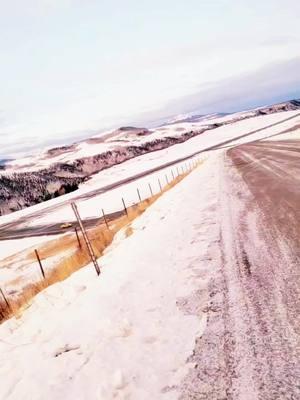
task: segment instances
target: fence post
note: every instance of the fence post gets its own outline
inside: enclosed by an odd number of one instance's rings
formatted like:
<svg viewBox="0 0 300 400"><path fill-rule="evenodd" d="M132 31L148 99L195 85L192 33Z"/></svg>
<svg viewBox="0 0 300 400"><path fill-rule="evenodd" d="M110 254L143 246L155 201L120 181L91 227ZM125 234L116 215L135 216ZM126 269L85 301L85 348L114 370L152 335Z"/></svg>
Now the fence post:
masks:
<svg viewBox="0 0 300 400"><path fill-rule="evenodd" d="M139 200L139 202L143 201L141 199L140 193L138 188L137 187L137 192Z"/></svg>
<svg viewBox="0 0 300 400"><path fill-rule="evenodd" d="M125 203L124 199L122 197L122 200L125 212L126 212L127 218L128 216L128 211L126 206Z"/></svg>
<svg viewBox="0 0 300 400"><path fill-rule="evenodd" d="M78 232L77 227L75 227L75 231L77 240L78 242L79 248L81 248L81 244Z"/></svg>
<svg viewBox="0 0 300 400"><path fill-rule="evenodd" d="M180 175L179 171L178 166L176 166L177 174L178 177Z"/></svg>
<svg viewBox="0 0 300 400"><path fill-rule="evenodd" d="M36 257L40 267L40 269L44 279L45 279L45 273L43 268L42 263L40 259L38 251L35 249L34 252L35 250Z"/></svg>
<svg viewBox="0 0 300 400"><path fill-rule="evenodd" d="M92 261L94 265L97 275L100 275L100 268L97 261L95 254L89 239L87 235L86 231L84 227L80 216L78 211L77 206L75 203L71 203L72 208L80 227L83 237L85 242Z"/></svg>
<svg viewBox="0 0 300 400"><path fill-rule="evenodd" d="M150 190L151 196L152 197L153 197L153 193L152 188L150 182L148 185Z"/></svg>
<svg viewBox="0 0 300 400"><path fill-rule="evenodd" d="M104 221L106 225L107 229L109 229L108 220L107 222L106 216L103 209L102 208L102 213L104 220Z"/></svg>
<svg viewBox="0 0 300 400"><path fill-rule="evenodd" d="M2 289L0 287L0 291L3 298L8 309L11 310L10 304L9 303Z"/></svg>
<svg viewBox="0 0 300 400"><path fill-rule="evenodd" d="M159 185L160 189L160 193L162 191L162 187L159 177L158 180Z"/></svg>
<svg viewBox="0 0 300 400"><path fill-rule="evenodd" d="M166 183L169 184L168 178L166 173L165 175Z"/></svg>
<svg viewBox="0 0 300 400"><path fill-rule="evenodd" d="M175 178L173 170L171 170L172 176L174 181Z"/></svg>

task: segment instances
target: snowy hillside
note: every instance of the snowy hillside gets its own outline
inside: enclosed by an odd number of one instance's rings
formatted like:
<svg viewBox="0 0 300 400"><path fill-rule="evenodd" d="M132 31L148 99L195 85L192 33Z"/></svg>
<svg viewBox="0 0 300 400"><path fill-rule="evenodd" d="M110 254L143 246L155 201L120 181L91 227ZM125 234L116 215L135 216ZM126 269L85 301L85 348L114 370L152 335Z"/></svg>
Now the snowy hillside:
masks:
<svg viewBox="0 0 300 400"><path fill-rule="evenodd" d="M33 304L20 319L12 319L0 326L0 355L10 354L2 359L0 375L5 373L5 379L1 379L0 398L11 400L15 399L34 400L43 398L86 399L151 399L155 398L176 399L178 395L177 386L193 365L185 363L193 348L195 336L202 333L206 323L206 315L203 311L207 296L206 286L210 273L206 259L214 257L213 243L218 237L211 214L215 202L216 178L210 171L213 159L200 170L195 172L180 185L163 197L132 226L134 233L126 239L121 234L101 261L102 273L98 280L90 266L73 275L70 279L49 288L37 296ZM202 288L200 306L196 301L198 288ZM201 220L210 219L209 225L200 229ZM198 216L195 221L195 209Z"/></svg>
<svg viewBox="0 0 300 400"><path fill-rule="evenodd" d="M123 200L128 207L158 192L195 160L201 158L201 164L169 191L165 193L141 215L119 232L98 260L101 270L99 278L90 264L70 274L68 278L44 288L23 304L13 316L0 325L0 400L85 399L105 400L116 399L150 400L155 399L224 399L228 397L239 400L274 400L273 393L283 393L282 399L298 398L297 327L299 281L295 279L298 265L299 233L299 186L300 110L279 111L275 112L263 113L261 109L236 114L213 118L214 127L175 145L138 155L97 173L80 185L78 190L19 211L0 217L0 287L9 300L20 290L41 280L39 265L33 255L34 249L49 245L54 239L58 250L42 261L47 273L60 263L60 254L67 258L69 250L64 247L66 238L76 238L74 228L75 218L69 203L75 201L86 226L99 229L103 208L107 214L114 215L123 208ZM179 135L200 127L203 122L180 122L150 131L130 127L106 134L104 146L127 140L141 141L173 132ZM78 151L91 151L93 145L101 149L100 137L76 145ZM68 153L65 148L57 157L73 157L74 148ZM69 234L60 228L62 223L70 224Z"/></svg>
<svg viewBox="0 0 300 400"><path fill-rule="evenodd" d="M205 130L211 129L224 124L233 123L237 121L262 115L266 115L284 111L291 111L300 109L300 102L294 99L293 101L270 106L261 107L253 110L245 111L227 115L217 114L205 115L205 116L193 113L178 115L161 126L152 129L132 127L123 127L119 129L106 132L101 134L71 145L48 149L39 153L35 156L6 162L6 169L9 171L35 171L39 169L48 168L53 164L62 163L72 164L77 160L83 159L116 150L121 150L130 146L142 147L147 144L172 138L186 140L190 137L182 137L189 132L194 131L201 133ZM159 142L159 147L153 149L154 150L175 144L171 140L165 145Z"/></svg>
<svg viewBox="0 0 300 400"><path fill-rule="evenodd" d="M130 127L125 127L99 135L71 145L48 149L35 156L12 161L5 164L5 170L0 175L0 216L62 195L78 189L79 185L95 173L148 153L161 151L188 141L198 140L197 137L207 137L214 134L216 142L222 137L222 131L226 132L228 124L234 126L240 122L254 120L253 126L263 125L272 115L284 119L283 114L287 117L299 109L299 101L290 102L229 115L221 116L216 114L204 116L196 114L178 116L167 124L153 129ZM252 123L244 125L250 127ZM30 186L30 191L25 190Z"/></svg>

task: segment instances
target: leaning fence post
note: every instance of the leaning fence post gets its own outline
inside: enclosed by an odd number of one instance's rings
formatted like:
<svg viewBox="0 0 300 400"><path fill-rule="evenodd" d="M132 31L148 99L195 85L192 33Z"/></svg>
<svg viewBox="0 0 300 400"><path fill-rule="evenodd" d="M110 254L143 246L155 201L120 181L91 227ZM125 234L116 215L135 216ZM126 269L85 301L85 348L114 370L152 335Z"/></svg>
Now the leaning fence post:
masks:
<svg viewBox="0 0 300 400"><path fill-rule="evenodd" d="M137 192L139 200L139 202L143 201L141 199L140 193L138 188L137 187Z"/></svg>
<svg viewBox="0 0 300 400"><path fill-rule="evenodd" d="M78 232L77 227L75 227L75 231L77 240L78 242L79 248L81 248L81 244Z"/></svg>
<svg viewBox="0 0 300 400"><path fill-rule="evenodd" d="M104 221L106 225L107 229L109 229L108 220L107 222L106 216L103 209L102 208L102 213L104 220Z"/></svg>
<svg viewBox="0 0 300 400"><path fill-rule="evenodd" d="M94 265L97 275L100 275L100 268L97 261L95 254L89 239L87 235L86 231L84 227L80 216L78 211L77 206L75 203L71 203L72 208L77 220L79 225L85 242L92 261Z"/></svg>
<svg viewBox="0 0 300 400"><path fill-rule="evenodd" d="M166 173L165 175L166 183L169 184L168 178Z"/></svg>
<svg viewBox="0 0 300 400"><path fill-rule="evenodd" d="M11 310L10 304L9 303L2 289L0 287L0 291L3 298L8 309Z"/></svg>
<svg viewBox="0 0 300 400"><path fill-rule="evenodd" d="M128 211L126 206L125 203L124 199L122 197L122 200L125 212L128 218Z"/></svg>
<svg viewBox="0 0 300 400"><path fill-rule="evenodd" d="M45 274L42 264L38 251L35 249L34 252L35 250L36 257L40 267L40 269L44 279L45 279Z"/></svg>
<svg viewBox="0 0 300 400"><path fill-rule="evenodd" d="M152 188L150 182L148 185L150 190L151 196L152 197L153 197L153 193Z"/></svg>

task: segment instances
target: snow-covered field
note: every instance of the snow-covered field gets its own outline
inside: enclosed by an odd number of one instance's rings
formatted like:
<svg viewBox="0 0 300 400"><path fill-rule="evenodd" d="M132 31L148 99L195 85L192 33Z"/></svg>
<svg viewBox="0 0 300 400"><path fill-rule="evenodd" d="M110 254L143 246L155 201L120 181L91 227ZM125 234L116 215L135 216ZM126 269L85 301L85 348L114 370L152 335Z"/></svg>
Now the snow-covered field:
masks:
<svg viewBox="0 0 300 400"><path fill-rule="evenodd" d="M70 206L66 205L59 210L55 209L51 213L51 207L61 204L81 195L86 195L90 192L119 181L125 180L134 175L190 155L194 152L200 151L238 137L256 130L264 129L254 134L236 140L234 144L242 143L263 138L279 133L300 123L300 116L299 111L289 111L251 118L226 125L204 133L185 142L162 150L140 156L102 171L94 175L91 180L81 185L79 190L61 197L0 217L0 225L18 220L20 218L49 208L49 212L45 218L32 219L31 224L42 224L48 221L65 221L74 219ZM165 173L171 179L171 170L176 173L176 167L169 167L164 170L130 183L125 184L110 192L99 194L90 199L80 201L79 206L83 218L98 217L102 207L108 213L120 210L122 203L122 196L129 205L137 201L137 187L145 197L149 192L149 182L155 191L159 190L158 177L165 184ZM185 123L185 129L189 130L193 129L193 125ZM185 163L178 163L179 170ZM296 118L279 123L291 117ZM280 124L268 128L268 125Z"/></svg>
<svg viewBox="0 0 300 400"><path fill-rule="evenodd" d="M140 400L155 399L178 400L183 380L196 365L189 360L195 348L195 339L204 332L207 322L207 307L212 304L208 290L211 275L219 268L220 217L217 204L220 193L220 160L225 149L202 153L203 163L175 187L166 193L132 224L133 234L127 237L122 230L99 261L102 272L98 278L92 266L88 265L67 279L48 288L35 297L32 304L17 318L13 318L0 325L0 399L16 400L71 399L93 399L97 400L124 399ZM299 128L284 134L279 134L300 124L299 112L291 111L246 119L208 131L185 142L157 152L146 154L96 174L77 191L61 197L0 218L0 224L13 223L26 216L30 218L23 224L31 227L74 219L68 202L80 195L76 201L83 219L100 215L103 207L107 213L118 210L122 207L121 197L129 204L137 201L137 187L143 197L150 196L149 182L154 193L159 190L158 179L164 184L176 171L176 165L139 178L104 193L100 193L101 188L189 155L216 145L233 145L263 138L299 138ZM0 242L1 259L47 239L43 237ZM21 265L14 265L11 271L0 271L1 282L4 282L9 273L16 273ZM232 144L226 141L237 138ZM180 170L183 163L177 164ZM216 308L213 313L221 312Z"/></svg>
<svg viewBox="0 0 300 400"><path fill-rule="evenodd" d="M207 293L206 289L212 264L214 244L218 234L213 216L216 199L217 178L215 174L215 159L211 158L174 188L163 196L132 225L134 233L126 239L121 231L101 261L102 274L98 278L91 265L72 275L68 280L54 285L36 296L32 305L17 319L13 318L0 326L1 383L0 388L0 398L9 400L74 399L93 399L97 400L122 399L176 399L178 395L177 386L193 365L185 362L194 348L194 338L202 333L206 323L206 317L200 308L205 306Z"/></svg>
<svg viewBox="0 0 300 400"><path fill-rule="evenodd" d="M180 163L124 184L101 194L101 188L117 181L124 181L135 175L196 152L256 130L266 128L258 132L236 140L233 144L240 143L271 136L291 128L300 123L300 118L297 111L291 111L252 118L226 125L193 138L185 142L163 150L143 155L95 174L90 180L80 186L79 190L61 197L0 217L0 226L9 223L16 223L18 227L35 228L37 233L42 226L69 221L74 221L75 218L69 203L74 197L83 196L76 200L81 215L83 219L102 216L102 208L107 213L118 211L123 208L122 197L128 206L138 201L137 187L139 189L141 197L145 198L150 196L150 185L153 193L158 193L160 180L162 186L166 184L166 175L169 182L172 178L172 173L177 176L177 168L180 173L186 163ZM41 243L56 237L40 236L17 240L0 240L0 260L28 248L32 249ZM25 273L27 267L30 277L37 267L22 262L11 265L7 268L1 268L0 273L1 280L4 284L9 281L17 282L20 269ZM271 127L266 127L295 116L295 118ZM204 161L211 153L202 153L201 157ZM288 134L289 138L298 131L295 131ZM29 216L20 224L21 218ZM98 191L96 195L92 193Z"/></svg>

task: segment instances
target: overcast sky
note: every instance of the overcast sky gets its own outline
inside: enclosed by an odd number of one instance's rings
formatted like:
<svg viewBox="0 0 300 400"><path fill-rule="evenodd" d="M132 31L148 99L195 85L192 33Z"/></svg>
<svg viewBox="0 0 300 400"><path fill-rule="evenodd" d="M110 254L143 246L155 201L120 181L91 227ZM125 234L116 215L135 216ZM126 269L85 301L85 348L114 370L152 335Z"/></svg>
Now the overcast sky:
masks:
<svg viewBox="0 0 300 400"><path fill-rule="evenodd" d="M200 112L225 111L236 110L300 95L300 26L300 1L294 0L126 0L0 0L0 47L1 51L0 78L0 156L14 156L19 152L27 152L37 147L67 141L114 125L149 122L153 119L196 109Z"/></svg>

